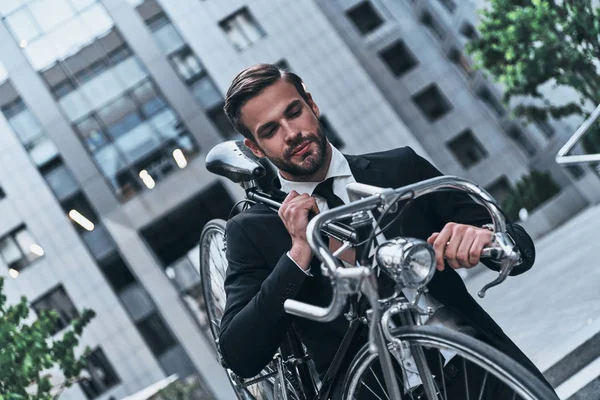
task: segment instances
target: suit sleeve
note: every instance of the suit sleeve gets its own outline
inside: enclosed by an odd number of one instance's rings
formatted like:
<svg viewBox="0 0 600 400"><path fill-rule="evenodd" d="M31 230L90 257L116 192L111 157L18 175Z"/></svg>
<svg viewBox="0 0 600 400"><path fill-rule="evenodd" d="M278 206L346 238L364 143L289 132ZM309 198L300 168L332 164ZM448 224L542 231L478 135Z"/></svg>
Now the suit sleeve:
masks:
<svg viewBox="0 0 600 400"><path fill-rule="evenodd" d="M273 269L269 267L252 240L235 220L230 220L226 227L228 268L225 282L226 304L220 327L219 347L226 365L238 375L245 378L257 375L270 361L280 345L292 322L292 317L284 311L283 304L285 300L296 295L307 275L284 253Z"/></svg>
<svg viewBox="0 0 600 400"><path fill-rule="evenodd" d="M427 196L431 206L435 211L437 215L443 223L454 222L476 226L480 226L491 222L490 215L484 207L477 203L468 194L455 191L445 191L443 192L436 192ZM509 223L507 220L507 232L512 237L520 252L522 257L522 263L514 267L510 275L512 276L524 273L532 267L535 260L535 247L531 238L521 225ZM419 180L424 180L443 175L442 173L429 162L415 153L410 147L409 149L413 156L413 166L419 176ZM494 262L490 260L481 260L487 267L495 271L499 271L499 266Z"/></svg>

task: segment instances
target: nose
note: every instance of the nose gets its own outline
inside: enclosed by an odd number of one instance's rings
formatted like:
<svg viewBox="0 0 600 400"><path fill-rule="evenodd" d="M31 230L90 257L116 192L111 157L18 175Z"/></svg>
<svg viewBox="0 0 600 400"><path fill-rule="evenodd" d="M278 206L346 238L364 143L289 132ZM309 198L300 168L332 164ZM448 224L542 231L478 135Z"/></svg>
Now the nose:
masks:
<svg viewBox="0 0 600 400"><path fill-rule="evenodd" d="M292 143L296 140L298 136L301 136L301 131L296 129L294 126L287 121L281 123L281 127L284 133L284 135L286 143Z"/></svg>

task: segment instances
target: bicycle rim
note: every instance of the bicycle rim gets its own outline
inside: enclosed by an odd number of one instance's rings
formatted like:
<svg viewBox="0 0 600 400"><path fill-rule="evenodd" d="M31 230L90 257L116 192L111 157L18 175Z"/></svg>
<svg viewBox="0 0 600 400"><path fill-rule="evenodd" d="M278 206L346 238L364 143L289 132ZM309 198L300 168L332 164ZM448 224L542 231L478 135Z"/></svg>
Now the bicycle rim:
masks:
<svg viewBox="0 0 600 400"><path fill-rule="evenodd" d="M425 388L418 374L414 356L406 358L404 363L400 366L399 358L394 356L395 374L399 384L402 399L439 400L499 400L503 399L544 400L558 399L554 392L531 372L490 346L469 336L437 327L410 326L397 328L393 332L394 336L402 341L413 355L416 349L421 349L427 354L426 367L434 378L435 391L430 392ZM344 400L371 400L390 400L381 371L378 354L369 354L366 346L358 354L349 370L344 386ZM392 351L393 356L399 354Z"/></svg>
<svg viewBox="0 0 600 400"><path fill-rule="evenodd" d="M226 244L225 239L225 221L221 220L213 220L208 223L202 231L200 243L200 272L203 291L203 295L210 328L215 343L218 339L220 322L223 315L226 300L224 286L225 276L227 268L227 261L225 251Z"/></svg>

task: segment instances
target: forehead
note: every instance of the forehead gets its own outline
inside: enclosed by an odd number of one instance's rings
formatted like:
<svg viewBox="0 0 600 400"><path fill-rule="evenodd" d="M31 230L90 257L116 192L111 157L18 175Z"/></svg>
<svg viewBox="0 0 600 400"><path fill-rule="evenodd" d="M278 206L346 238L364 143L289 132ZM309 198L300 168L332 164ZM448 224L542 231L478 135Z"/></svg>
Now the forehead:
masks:
<svg viewBox="0 0 600 400"><path fill-rule="evenodd" d="M254 133L263 124L277 119L281 116L288 105L293 101L297 99L302 99L294 85L283 80L279 80L265 89L262 93L248 101L241 109L241 117L244 124Z"/></svg>

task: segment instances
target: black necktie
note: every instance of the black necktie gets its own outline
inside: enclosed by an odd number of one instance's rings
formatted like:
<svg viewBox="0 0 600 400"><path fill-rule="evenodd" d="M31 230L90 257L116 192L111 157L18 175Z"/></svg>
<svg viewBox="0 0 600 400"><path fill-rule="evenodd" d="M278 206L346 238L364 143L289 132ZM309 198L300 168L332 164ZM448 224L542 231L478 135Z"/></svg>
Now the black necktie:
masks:
<svg viewBox="0 0 600 400"><path fill-rule="evenodd" d="M337 196L333 191L333 184L334 178L332 177L322 182L317 186L313 192L313 194L317 195L325 199L329 208L331 209L345 204L342 199Z"/></svg>

